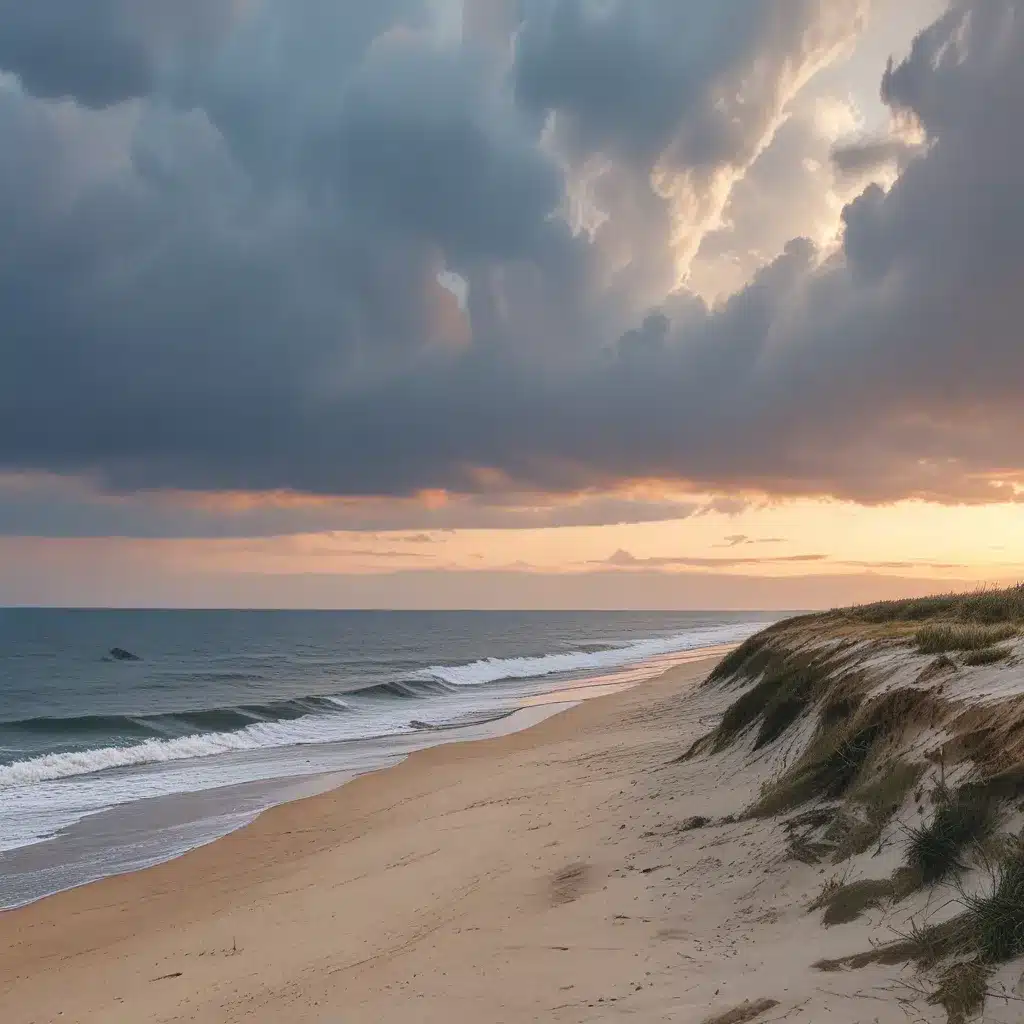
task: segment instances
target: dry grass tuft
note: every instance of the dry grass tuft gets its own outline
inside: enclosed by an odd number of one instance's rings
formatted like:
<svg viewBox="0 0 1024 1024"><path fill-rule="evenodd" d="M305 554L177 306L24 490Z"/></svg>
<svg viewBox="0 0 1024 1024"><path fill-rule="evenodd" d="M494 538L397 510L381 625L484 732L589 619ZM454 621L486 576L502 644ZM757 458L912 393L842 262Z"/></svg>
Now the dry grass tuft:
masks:
<svg viewBox="0 0 1024 1024"><path fill-rule="evenodd" d="M763 999L753 1002L747 1002L723 1014L705 1020L702 1024L747 1024L763 1014L779 1005L778 1001L770 999Z"/></svg>
<svg viewBox="0 0 1024 1024"><path fill-rule="evenodd" d="M973 933L968 914L962 914L940 924L924 927L914 926L907 937L862 952L831 960L827 959L815 962L812 966L816 969L824 971L835 971L845 969L858 969L877 964L890 966L905 963L913 963L922 969L929 969L954 956L969 956L973 951Z"/></svg>
<svg viewBox="0 0 1024 1024"><path fill-rule="evenodd" d="M943 1007L946 1011L948 1024L964 1024L983 1009L987 993L987 985L991 970L983 964L975 960L954 963L943 970L939 978L939 987L929 998L929 1003Z"/></svg>
<svg viewBox="0 0 1024 1024"><path fill-rule="evenodd" d="M992 889L987 895L975 896L963 895L962 899L972 920L978 952L983 962L991 964L1002 963L1024 955L1024 843L1018 842L998 864Z"/></svg>
<svg viewBox="0 0 1024 1024"><path fill-rule="evenodd" d="M997 663L1008 659L1013 653L1013 647L991 647L967 653L963 660L966 666L982 666Z"/></svg>
<svg viewBox="0 0 1024 1024"><path fill-rule="evenodd" d="M1018 626L1010 624L936 623L924 626L918 630L915 636L915 642L920 653L927 654L941 654L953 651L979 652L1012 637L1018 633Z"/></svg>
<svg viewBox="0 0 1024 1024"><path fill-rule="evenodd" d="M935 699L926 691L899 688L867 703L850 719L829 727L822 725L806 751L796 764L768 786L748 813L757 816L768 816L791 809L814 798L837 799L845 796L861 778L862 773L869 760L910 724L931 714Z"/></svg>
<svg viewBox="0 0 1024 1024"><path fill-rule="evenodd" d="M868 879L846 884L836 884L837 880L833 879L825 885L821 893L809 909L824 909L823 922L826 927L852 922L869 908L879 906L885 901L892 900L894 893L892 879Z"/></svg>
<svg viewBox="0 0 1024 1024"><path fill-rule="evenodd" d="M818 864L833 851L833 845L828 842L816 841L803 834L793 833L788 837L787 842L785 860L791 860L810 865Z"/></svg>
<svg viewBox="0 0 1024 1024"><path fill-rule="evenodd" d="M998 823L998 817L992 801L983 793L964 790L939 803L931 823L911 830L907 859L908 867L918 873L924 885L933 885L966 870L962 857L966 851L992 834Z"/></svg>
<svg viewBox="0 0 1024 1024"><path fill-rule="evenodd" d="M865 623L876 624L923 622L940 618L982 624L1024 622L1024 584L1004 589L984 589L965 594L950 594L904 600L885 601L844 610L846 617Z"/></svg>
<svg viewBox="0 0 1024 1024"><path fill-rule="evenodd" d="M707 683L720 682L740 673L752 677L765 667L764 663L770 660L771 653L768 649L772 638L771 630L765 630L747 639L720 661L707 679Z"/></svg>
<svg viewBox="0 0 1024 1024"><path fill-rule="evenodd" d="M855 787L849 795L849 802L857 807L858 813L843 812L837 815L823 838L835 845L833 861L839 863L855 855L862 854L880 842L884 830L919 781L926 767L922 764L899 760L883 770L874 778Z"/></svg>

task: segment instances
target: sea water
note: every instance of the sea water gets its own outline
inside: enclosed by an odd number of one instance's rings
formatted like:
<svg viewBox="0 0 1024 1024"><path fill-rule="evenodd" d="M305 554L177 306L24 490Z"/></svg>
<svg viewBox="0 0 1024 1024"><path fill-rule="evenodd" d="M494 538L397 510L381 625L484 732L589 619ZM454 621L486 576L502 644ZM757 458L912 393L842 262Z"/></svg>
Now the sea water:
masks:
<svg viewBox="0 0 1024 1024"><path fill-rule="evenodd" d="M685 652L742 639L763 627L768 617L754 613L109 611L0 609L0 908L17 905L99 877L155 864L242 826L267 806L325 790L363 772L391 764L415 749L454 739L473 739L523 727L552 710L534 708L538 697L582 679L598 682L624 672L657 671ZM115 647L133 655L130 661L110 655Z"/></svg>

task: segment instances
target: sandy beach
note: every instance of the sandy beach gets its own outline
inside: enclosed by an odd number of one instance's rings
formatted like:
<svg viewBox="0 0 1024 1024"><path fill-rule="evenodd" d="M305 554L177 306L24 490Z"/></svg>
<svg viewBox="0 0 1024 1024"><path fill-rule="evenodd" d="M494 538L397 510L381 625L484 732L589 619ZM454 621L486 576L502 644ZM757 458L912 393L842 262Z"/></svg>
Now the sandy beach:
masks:
<svg viewBox="0 0 1024 1024"><path fill-rule="evenodd" d="M834 868L787 855L784 823L774 818L741 818L778 765L745 747L680 762L679 755L718 722L736 690L700 684L715 662L702 657L639 686L591 699L510 737L432 748L324 795L274 808L239 832L159 867L95 883L0 915L0 1003L4 1024L193 1022L382 1022L671 1021L689 1024L777 1021L891 1022L947 1019L905 985L903 967L882 963L825 972L812 963L859 953L900 928L881 908L829 929L809 910ZM1006 1015L985 1020L1016 1020L1017 1003L1007 1003Z"/></svg>
<svg viewBox="0 0 1024 1024"><path fill-rule="evenodd" d="M320 797L276 808L240 832L160 867L96 883L0 916L0 973L5 1022L308 1021L610 1019L622 1012L701 1016L710 978L690 994L680 992L678 971L692 953L686 916L663 901L665 881L680 869L660 864L663 840L643 835L671 820L673 810L658 793L669 780L660 770L701 726L684 713L681 698L709 668L704 659L635 689L590 700L527 731L497 740L435 748ZM703 956L713 963L732 947L711 938Z"/></svg>

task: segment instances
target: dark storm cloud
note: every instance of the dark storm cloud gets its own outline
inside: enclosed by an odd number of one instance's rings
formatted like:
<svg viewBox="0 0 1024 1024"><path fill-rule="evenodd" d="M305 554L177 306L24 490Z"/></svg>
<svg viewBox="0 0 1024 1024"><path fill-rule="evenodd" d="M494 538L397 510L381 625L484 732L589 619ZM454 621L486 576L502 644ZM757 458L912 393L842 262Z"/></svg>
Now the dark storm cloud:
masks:
<svg viewBox="0 0 1024 1024"><path fill-rule="evenodd" d="M231 18L232 0L93 0L0 0L0 67L18 75L28 90L42 97L72 97L89 106L104 106L135 97L146 96L152 91L166 62L191 58L229 28Z"/></svg>
<svg viewBox="0 0 1024 1024"><path fill-rule="evenodd" d="M63 84L35 58L0 56L26 87L0 83L0 361L0 467L91 475L112 489L291 490L323 495L408 495L439 487L469 493L608 490L626 479L672 478L714 492L835 495L871 502L910 496L972 501L1015 496L991 481L1024 475L1020 277L1024 171L1024 2L1004 0L956 4L883 79L884 99L922 124L929 143L888 193L872 186L846 209L844 248L825 262L809 241L796 239L744 289L714 311L680 291L638 316L650 273L674 277L659 248L611 269L618 242L648 238L650 210L622 202L596 234L572 234L558 215L568 183L548 144L563 112L579 145L626 165L629 150L664 150L676 169L743 169L777 108L759 101L748 122L723 124L696 83L735 83L757 55L756 95L781 95L794 66L811 68L850 34L859 3L759 3L757 17L736 20L747 4L651 3L603 5L617 32L581 23L580 4L528 3L514 66L424 31L419 4L367 5L263 0L202 51L161 29L161 70L150 93L100 111L39 98L69 91L84 105L102 103L96 83ZM466 311L436 282L440 270L455 269L470 286ZM601 61L624 92L601 116ZM0 6L0 38L15 39L20 6ZM555 55L577 35L584 48L560 73ZM648 120L631 123L639 82L651 100ZM683 71L670 67L670 35L685 41ZM107 97L136 95L143 87L122 85ZM335 35L349 47L332 63Z"/></svg>
<svg viewBox="0 0 1024 1024"><path fill-rule="evenodd" d="M564 124L571 150L583 154L610 153L649 166L662 159L704 173L743 160L776 113L771 98L785 86L786 74L810 54L829 48L859 20L866 6L857 0L795 0L751 5L747 0L721 0L714 4L679 3L672 0L615 0L598 6L585 0L523 0L524 21L516 39L515 83L519 99L530 108L555 111Z"/></svg>
<svg viewBox="0 0 1024 1024"><path fill-rule="evenodd" d="M359 212L370 228L408 232L441 246L450 262L463 266L479 257L514 259L533 255L547 215L558 206L562 193L562 178L555 165L538 150L527 127L519 124L515 111L480 85L489 79L482 55L471 52L453 54L402 36L375 47L350 81L330 151L318 153L320 175L338 175L334 184L343 196L359 196Z"/></svg>

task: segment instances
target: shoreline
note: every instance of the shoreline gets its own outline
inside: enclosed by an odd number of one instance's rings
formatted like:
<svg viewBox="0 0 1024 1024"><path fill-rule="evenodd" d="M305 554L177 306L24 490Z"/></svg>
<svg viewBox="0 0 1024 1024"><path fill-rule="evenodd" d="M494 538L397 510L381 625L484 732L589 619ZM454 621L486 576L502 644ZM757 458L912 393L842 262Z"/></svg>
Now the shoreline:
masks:
<svg viewBox="0 0 1024 1024"><path fill-rule="evenodd" d="M559 688L524 698L521 705L478 723L424 729L411 735L324 745L323 750L351 751L341 764L299 774L232 784L217 788L146 798L115 806L81 819L48 839L0 853L0 916L75 889L156 867L207 846L249 826L276 807L333 791L367 774L386 771L419 751L455 743L481 742L530 729L552 715L562 713L576 704L639 686L678 666L709 658L719 658L737 645L729 643L659 655L597 675L566 680ZM132 859L101 867L87 855L100 835L129 835ZM169 831L193 825L191 838L159 843L160 830ZM78 850L87 852L85 865L67 861ZM202 807L217 807L217 818L197 814ZM150 832L141 833L138 823L148 818ZM312 759L316 749L299 748ZM376 743L380 747L375 756L369 756ZM148 842L149 853L140 852Z"/></svg>
<svg viewBox="0 0 1024 1024"><path fill-rule="evenodd" d="M393 884L403 867L434 861L429 874L435 883L460 879L465 867L447 860L485 861L503 845L503 829L512 828L509 838L534 844L532 827L519 832L514 818L488 826L485 848L462 844L441 861L436 850L404 851L389 827L394 814L443 799L451 789L480 787L489 794L484 806L516 807L515 782L524 769L537 781L537 755L547 748L615 742L608 728L630 705L643 706L665 692L694 687L722 654L703 655L629 688L581 702L530 727L498 738L446 743L413 752L399 764L362 775L327 793L272 807L243 828L155 867L90 883L0 914L0 973L4 1005L13 1007L13 1021L69 1020L142 1022L168 1019L165 995L177 1006L184 993L168 983L187 976L185 1003L213 999L196 1020L278 1019L269 999L265 1016L240 1016L216 1003L219 971L208 971L210 964L241 964L260 946L272 961L276 944L266 947L266 936L290 924L300 962L315 950L319 961L330 941L306 916L340 884L325 880L342 872L363 883L359 911L345 900L349 926L343 938L351 964L329 968L350 971L363 959L353 953L380 940L382 902L397 916L417 915L417 899L401 897L407 886ZM313 998L308 1014L288 1020L333 1020ZM507 773L482 771L510 761L517 765ZM305 894L301 904L284 896L298 887ZM155 991L153 978L166 974L168 986ZM92 974L99 969L110 982L99 984ZM263 920L256 930L247 920L254 914ZM425 827L414 846L428 838L432 830Z"/></svg>

